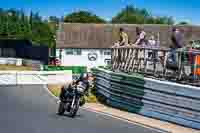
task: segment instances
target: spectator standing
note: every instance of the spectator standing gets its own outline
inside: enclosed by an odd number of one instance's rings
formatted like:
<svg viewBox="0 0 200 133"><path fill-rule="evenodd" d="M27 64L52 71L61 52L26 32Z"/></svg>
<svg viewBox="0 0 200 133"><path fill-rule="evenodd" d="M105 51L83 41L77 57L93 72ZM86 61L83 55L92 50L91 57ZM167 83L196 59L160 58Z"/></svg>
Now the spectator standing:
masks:
<svg viewBox="0 0 200 133"><path fill-rule="evenodd" d="M128 46L129 40L127 33L125 32L123 28L120 28L120 32L119 33L120 37L119 46Z"/></svg>
<svg viewBox="0 0 200 133"><path fill-rule="evenodd" d="M171 54L171 58L173 62L176 62L176 51L178 48L182 48L184 43L184 36L182 32L178 29L177 28L173 28L172 31L171 39L172 43L173 44L169 47L172 48L170 50Z"/></svg>
<svg viewBox="0 0 200 133"><path fill-rule="evenodd" d="M135 43L136 46L144 46L142 47L146 46L148 41L146 39L146 33L142 28L138 27L136 27L136 33L137 37Z"/></svg>
<svg viewBox="0 0 200 133"><path fill-rule="evenodd" d="M129 38L127 34L122 27L121 29L120 27L119 32L119 41L116 43L115 44L113 47L122 47L130 45L129 44Z"/></svg>
<svg viewBox="0 0 200 133"><path fill-rule="evenodd" d="M148 47L151 48L155 48L156 46L156 41L154 36L153 35L149 38L148 43ZM149 50L148 57L149 57L153 56L153 52L154 54L153 50Z"/></svg>

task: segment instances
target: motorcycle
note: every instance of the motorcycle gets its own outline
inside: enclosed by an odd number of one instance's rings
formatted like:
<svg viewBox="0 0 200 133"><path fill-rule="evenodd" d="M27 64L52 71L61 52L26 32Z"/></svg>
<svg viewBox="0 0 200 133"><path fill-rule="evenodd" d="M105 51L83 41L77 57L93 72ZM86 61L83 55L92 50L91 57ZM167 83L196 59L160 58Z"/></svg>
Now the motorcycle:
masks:
<svg viewBox="0 0 200 133"><path fill-rule="evenodd" d="M64 96L66 98L61 99L59 104L58 113L59 115L63 115L65 112L65 111L69 112L70 117L75 117L78 111L79 107L80 105L81 107L81 98L85 99L84 98L84 94L86 89L86 87L82 81L79 81L78 84L73 85L67 89L66 90Z"/></svg>

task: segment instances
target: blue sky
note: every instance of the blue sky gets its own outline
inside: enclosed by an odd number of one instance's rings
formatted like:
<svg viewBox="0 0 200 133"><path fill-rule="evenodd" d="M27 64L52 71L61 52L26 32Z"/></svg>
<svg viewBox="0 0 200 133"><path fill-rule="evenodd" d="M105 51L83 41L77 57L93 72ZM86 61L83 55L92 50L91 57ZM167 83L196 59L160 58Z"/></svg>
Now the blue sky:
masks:
<svg viewBox="0 0 200 133"><path fill-rule="evenodd" d="M200 25L200 1L198 0L1 0L0 8L13 8L22 9L28 12L31 10L35 12L39 12L41 16L46 17L51 16L49 15L56 16L62 16L67 14L73 11L80 10L84 10L91 11L96 14L108 20L123 8L127 5L131 4L139 8L145 8L149 11L154 15L162 16L165 15L169 16L173 16L176 21L183 21L181 20L187 21L193 24L197 24Z"/></svg>

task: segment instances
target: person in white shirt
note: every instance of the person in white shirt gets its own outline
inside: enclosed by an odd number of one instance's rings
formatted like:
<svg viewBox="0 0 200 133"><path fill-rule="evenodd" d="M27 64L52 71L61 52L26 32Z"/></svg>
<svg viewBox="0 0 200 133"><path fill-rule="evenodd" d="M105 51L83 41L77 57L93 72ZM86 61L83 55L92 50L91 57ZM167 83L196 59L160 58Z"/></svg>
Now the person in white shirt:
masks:
<svg viewBox="0 0 200 133"><path fill-rule="evenodd" d="M148 47L151 48L156 48L157 43L154 36L153 35L149 38L148 43ZM155 57L156 56L154 52L152 51L154 50L149 50L148 55L149 59L151 57Z"/></svg>
<svg viewBox="0 0 200 133"><path fill-rule="evenodd" d="M156 45L156 41L154 36L152 35L148 41L148 43L151 47L155 47Z"/></svg>

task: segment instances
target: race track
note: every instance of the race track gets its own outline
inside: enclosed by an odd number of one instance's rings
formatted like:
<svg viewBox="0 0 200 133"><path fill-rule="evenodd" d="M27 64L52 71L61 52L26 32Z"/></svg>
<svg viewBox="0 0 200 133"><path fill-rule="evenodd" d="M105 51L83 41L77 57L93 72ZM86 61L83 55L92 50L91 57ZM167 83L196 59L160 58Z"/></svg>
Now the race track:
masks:
<svg viewBox="0 0 200 133"><path fill-rule="evenodd" d="M42 86L38 85L30 86L32 85L26 86L1 86L0 89L0 133L158 133L158 131L153 130L136 125L131 124L120 120L99 114L81 109L80 109L78 114L76 118L69 118L67 115L63 116L59 116L56 114L58 106L55 101L46 90Z"/></svg>

